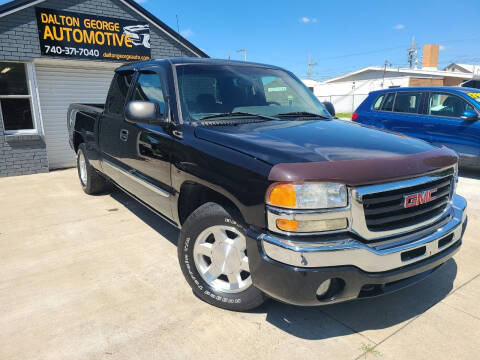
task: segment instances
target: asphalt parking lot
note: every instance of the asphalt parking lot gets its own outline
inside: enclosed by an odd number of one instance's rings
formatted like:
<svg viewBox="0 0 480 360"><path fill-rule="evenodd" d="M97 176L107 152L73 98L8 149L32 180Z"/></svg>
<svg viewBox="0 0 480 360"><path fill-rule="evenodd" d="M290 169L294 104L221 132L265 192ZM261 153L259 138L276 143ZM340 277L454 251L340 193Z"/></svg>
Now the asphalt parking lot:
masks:
<svg viewBox="0 0 480 360"><path fill-rule="evenodd" d="M0 179L0 359L215 359L271 358L280 359L306 358L311 359L478 359L480 347L480 239L480 181L474 173L460 179L458 190L469 202L469 223L460 252L433 275L417 285L383 297L317 308L300 308L271 301L256 311L245 313L230 312L207 305L193 295L178 266L176 244L178 231L119 191L91 197L82 192L74 169L41 174Z"/></svg>

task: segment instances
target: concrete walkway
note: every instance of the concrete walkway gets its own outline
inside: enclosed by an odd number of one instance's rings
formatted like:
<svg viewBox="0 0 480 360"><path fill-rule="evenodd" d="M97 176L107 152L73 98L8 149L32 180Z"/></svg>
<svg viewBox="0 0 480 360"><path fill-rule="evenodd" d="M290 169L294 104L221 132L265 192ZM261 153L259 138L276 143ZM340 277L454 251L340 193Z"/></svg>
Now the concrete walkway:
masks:
<svg viewBox="0 0 480 360"><path fill-rule="evenodd" d="M461 251L435 274L415 286L383 297L317 308L299 308L272 301L256 311L248 313L233 313L209 306L195 297L184 280L178 265L176 245L177 231L119 191L99 196L87 196L81 191L75 169L44 174L0 179L0 359L210 359L241 359L248 358L304 359L480 359L480 180L462 177L457 191L469 200L469 224Z"/></svg>

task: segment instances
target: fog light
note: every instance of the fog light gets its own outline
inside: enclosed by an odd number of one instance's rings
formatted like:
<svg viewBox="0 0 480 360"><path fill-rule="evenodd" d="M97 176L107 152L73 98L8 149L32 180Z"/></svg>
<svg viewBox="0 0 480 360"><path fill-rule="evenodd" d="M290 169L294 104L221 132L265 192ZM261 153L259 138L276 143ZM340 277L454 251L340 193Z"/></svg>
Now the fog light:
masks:
<svg viewBox="0 0 480 360"><path fill-rule="evenodd" d="M346 218L340 218L338 219L316 220L297 220L277 219L276 222L277 228L284 231L293 232L305 233L310 232L319 232L339 230L347 228L348 223Z"/></svg>
<svg viewBox="0 0 480 360"><path fill-rule="evenodd" d="M317 297L321 297L325 295L328 291L330 287L331 283L331 279L328 279L321 283L316 292Z"/></svg>

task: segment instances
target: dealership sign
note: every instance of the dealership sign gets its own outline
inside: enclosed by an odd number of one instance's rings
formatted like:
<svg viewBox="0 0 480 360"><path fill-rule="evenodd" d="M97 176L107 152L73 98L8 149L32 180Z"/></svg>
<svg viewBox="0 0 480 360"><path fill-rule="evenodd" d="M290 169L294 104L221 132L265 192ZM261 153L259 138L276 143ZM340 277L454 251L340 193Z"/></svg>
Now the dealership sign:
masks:
<svg viewBox="0 0 480 360"><path fill-rule="evenodd" d="M59 57L76 58L83 58L108 61L135 61L151 59L149 23L120 19L103 17L92 15L46 9L37 7L36 12L41 51L42 55Z"/></svg>

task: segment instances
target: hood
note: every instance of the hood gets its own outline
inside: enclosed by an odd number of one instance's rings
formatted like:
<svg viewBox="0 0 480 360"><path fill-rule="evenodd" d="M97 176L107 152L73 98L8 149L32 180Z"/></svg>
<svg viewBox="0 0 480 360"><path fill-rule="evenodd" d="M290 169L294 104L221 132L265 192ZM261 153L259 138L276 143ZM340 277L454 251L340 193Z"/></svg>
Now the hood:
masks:
<svg viewBox="0 0 480 360"><path fill-rule="evenodd" d="M342 120L310 120L308 121L272 121L224 126L200 126L195 129L195 135L199 138L242 152L272 165L283 163L315 162L366 159L387 158L430 151L437 148L423 141L388 132L378 130Z"/></svg>

